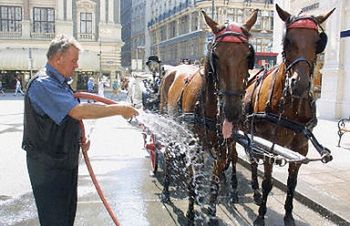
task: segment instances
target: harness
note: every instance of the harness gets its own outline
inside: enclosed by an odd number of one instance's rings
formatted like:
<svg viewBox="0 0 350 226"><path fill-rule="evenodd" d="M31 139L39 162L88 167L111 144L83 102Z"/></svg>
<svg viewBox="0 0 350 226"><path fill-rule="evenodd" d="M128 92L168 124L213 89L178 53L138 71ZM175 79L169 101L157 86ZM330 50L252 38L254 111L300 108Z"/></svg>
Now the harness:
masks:
<svg viewBox="0 0 350 226"><path fill-rule="evenodd" d="M289 88L288 79L285 78L285 82L278 108L278 112L272 112L271 105L273 94L278 73L284 73L284 76L287 78L291 70L300 62L305 62L310 69L310 75L312 75L312 69L315 62L308 61L304 56L300 56L290 63L287 62L284 49L283 53L284 65L282 65L273 73L271 73L272 78L269 89L267 101L265 105L265 112L252 113L252 109L248 109L246 121L251 123L253 125L253 121L267 121L291 130L296 133L300 133L306 130L311 130L317 123L315 101L310 91L307 97L312 113L312 118L307 122L302 124L296 121L288 119L283 116L285 109L286 100L289 98L293 103L293 99L300 97L289 96L288 89ZM300 28L318 30L319 26L323 31L320 35L320 39L317 44L315 53L317 54L323 51L327 42L323 37L327 37L318 23L314 17L301 17L297 18L292 18L287 21L286 25L286 29L296 29ZM263 80L259 82L256 82L251 98L250 103L253 103L253 95L257 88L258 89L255 95L255 104L257 104L259 99L260 89L266 76L262 76ZM297 114L300 110L302 102L300 98ZM253 135L253 130L251 132Z"/></svg>
<svg viewBox="0 0 350 226"><path fill-rule="evenodd" d="M223 106L221 102L222 97L227 96L234 96L242 98L245 93L245 89L234 91L220 89L219 84L219 77L217 69L217 61L219 60L215 52L220 42L239 43L243 43L248 45L250 52L248 59L248 67L251 68L254 66L254 58L255 54L252 45L248 43L248 35L246 35L241 27L235 24L230 24L215 34L215 39L208 52L206 65L205 68L205 74L201 74L204 80L203 85L199 99L195 108L194 113L183 113L180 117L181 121L186 121L186 122L204 126L204 137L208 137L208 133L213 131L221 135L220 128L220 121L222 121L221 114ZM210 116L207 114L206 103L208 96L208 95L212 98L216 99L217 106L216 107L216 116ZM227 142L224 142L222 137L220 136L216 144L211 143L211 140L207 139L210 148L216 145L222 145L225 143L227 148ZM247 84L248 75L243 83ZM216 158L212 152L211 155Z"/></svg>

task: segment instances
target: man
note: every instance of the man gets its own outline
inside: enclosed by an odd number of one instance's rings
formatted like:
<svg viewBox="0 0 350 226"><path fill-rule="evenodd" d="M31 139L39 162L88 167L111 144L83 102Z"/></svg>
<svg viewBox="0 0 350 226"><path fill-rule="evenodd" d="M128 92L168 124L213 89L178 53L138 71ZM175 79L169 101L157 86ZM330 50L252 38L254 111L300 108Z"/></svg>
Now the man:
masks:
<svg viewBox="0 0 350 226"><path fill-rule="evenodd" d="M93 93L94 89L94 81L93 77L90 77L87 82L87 90L89 93ZM95 101L92 101L88 100L88 103L93 102Z"/></svg>
<svg viewBox="0 0 350 226"><path fill-rule="evenodd" d="M3 89L2 81L0 79L0 93L2 93L2 95L5 95L5 93Z"/></svg>
<svg viewBox="0 0 350 226"><path fill-rule="evenodd" d="M20 92L22 96L23 94L24 96L24 91L23 93L21 86L21 80L20 82L19 78L16 77L15 79L16 79L15 93L14 96L17 96L17 93Z"/></svg>
<svg viewBox="0 0 350 226"><path fill-rule="evenodd" d="M24 128L22 148L27 151L27 166L41 226L73 226L75 217L77 201L78 160L80 145L80 133L79 120L105 117L115 115L121 115L125 118L131 118L139 113L131 106L119 104L105 105L90 103L81 103L73 96L73 92L68 83L78 65L80 45L74 38L59 34L50 44L47 54L48 61L43 70L39 71L33 79L29 82L25 100Z"/></svg>
<svg viewBox="0 0 350 226"><path fill-rule="evenodd" d="M94 81L93 77L90 77L87 82L87 90L89 93L93 93L94 89Z"/></svg>

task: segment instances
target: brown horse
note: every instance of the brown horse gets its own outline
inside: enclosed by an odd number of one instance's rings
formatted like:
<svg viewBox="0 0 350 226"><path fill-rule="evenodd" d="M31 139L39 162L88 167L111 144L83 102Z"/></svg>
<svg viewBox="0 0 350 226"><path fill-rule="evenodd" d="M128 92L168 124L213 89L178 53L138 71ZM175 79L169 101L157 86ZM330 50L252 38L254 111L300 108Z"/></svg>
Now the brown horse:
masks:
<svg viewBox="0 0 350 226"><path fill-rule="evenodd" d="M177 114L177 109L176 107L179 100L181 98L182 92L186 82L186 78L194 75L198 71L198 67L191 65L182 64L177 66L164 68L165 72L164 78L162 80L160 86L160 105L159 109L161 114L165 112L173 116Z"/></svg>
<svg viewBox="0 0 350 226"><path fill-rule="evenodd" d="M301 15L294 17L290 14L282 9L276 3L276 9L280 18L285 22L286 30L283 42L283 52L284 62L280 64L278 68L274 69L269 75L265 75L248 85L244 101L245 108L247 115L247 121L246 125L249 132L294 151L306 156L308 149L308 140L304 135L293 130L293 124L296 123L310 129L317 125L315 101L311 93L311 83L314 66L316 62L316 56L324 50L327 41L327 37L323 32L319 33L320 24L322 23L333 13L334 9L324 15L318 17ZM259 187L257 177L257 164L253 162L252 169L252 185L256 201L259 202L259 215L255 221L255 225L264 225L264 217L266 213L266 204L268 195L272 188L271 178L273 164L269 161L264 161L264 178L262 182L262 199L259 191ZM285 203L285 215L284 217L285 225L294 225L294 221L292 213L294 192L297 184L297 176L301 163L290 162L288 167L287 196Z"/></svg>
<svg viewBox="0 0 350 226"><path fill-rule="evenodd" d="M227 166L228 158L233 159L232 164L232 200L236 202L238 198L237 191L236 164L237 160L237 155L234 143L231 136L233 126L238 123L242 115L242 99L248 75L248 69L254 67L254 52L252 47L248 41L250 36L249 31L255 23L257 19L257 10L255 10L247 20L244 25L240 26L234 23L226 25L219 25L203 12L204 18L206 23L211 29L215 37L207 56L204 73L197 67L189 65L182 65L177 67L172 71L166 74L161 85L161 113L165 104L169 114L177 117L181 112L182 116L192 116L191 121L195 123L190 126L198 137L202 148L208 151L215 150L215 160L211 185L211 193L209 205L209 213L211 219L215 219L216 211L216 204L219 185L219 177ZM189 185L189 206L187 215L191 221L193 218L194 190L192 181ZM163 195L168 199L169 176L167 176L167 168L169 164L166 164Z"/></svg>

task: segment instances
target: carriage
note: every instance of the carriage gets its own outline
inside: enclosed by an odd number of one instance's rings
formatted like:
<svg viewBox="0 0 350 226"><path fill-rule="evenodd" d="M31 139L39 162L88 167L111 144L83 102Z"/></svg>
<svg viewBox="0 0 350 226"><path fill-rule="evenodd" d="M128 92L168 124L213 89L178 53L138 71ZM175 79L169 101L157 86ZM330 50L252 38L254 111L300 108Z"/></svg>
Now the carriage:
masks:
<svg viewBox="0 0 350 226"><path fill-rule="evenodd" d="M143 110L149 112L154 113L158 112L159 106L159 88L161 77L163 73L161 62L157 56L150 56L146 63L152 75L151 77L143 79L141 84L142 88L142 94L141 94ZM152 170L153 174L156 174L158 170L158 167L163 161L164 146L156 134L151 131L143 124L141 124L142 131L144 142L144 147L148 152L150 156Z"/></svg>

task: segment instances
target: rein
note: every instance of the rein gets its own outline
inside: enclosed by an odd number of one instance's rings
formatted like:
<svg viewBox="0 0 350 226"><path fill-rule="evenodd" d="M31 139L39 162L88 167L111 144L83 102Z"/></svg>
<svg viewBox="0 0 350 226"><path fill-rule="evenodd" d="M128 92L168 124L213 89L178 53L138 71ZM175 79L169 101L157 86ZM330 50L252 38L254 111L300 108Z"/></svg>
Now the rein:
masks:
<svg viewBox="0 0 350 226"><path fill-rule="evenodd" d="M217 57L215 53L215 50L218 44L218 43L222 42L239 43L248 43L248 37L243 33L242 29L234 24L232 24L227 26L223 29L215 34L215 40L213 44L210 49L210 53L208 59L209 57L210 72L208 72L213 79L215 89L214 94L215 94L220 97L225 96L234 96L241 97L245 94L245 90L237 91L233 92L235 91L220 90L218 83L219 79L218 78L218 74L216 68L216 61ZM231 31L233 30L237 30L237 31ZM231 37L233 39L228 39ZM237 32L239 30L241 32ZM245 83L247 83L246 80Z"/></svg>
<svg viewBox="0 0 350 226"><path fill-rule="evenodd" d="M285 46L282 54L284 63L286 66L284 77L286 78L284 86L280 100L277 114L272 112L271 111L271 106L275 84L277 77L278 70L274 73L268 93L267 103L264 112L253 113L247 116L247 121L250 121L252 123L256 120L265 120L285 128L290 129L296 133L300 133L307 129L311 129L316 126L317 122L316 114L313 114L313 116L308 122L301 124L295 120L291 120L283 116L285 109L286 100L288 96L289 81L287 80L288 75L294 66L301 62L306 62L310 70L310 75L312 75L312 69L315 62L311 62L307 60L304 56L297 57L294 61L287 65L285 50ZM292 29L301 28L317 30L320 25L314 17L301 17L299 18L291 18L286 24L287 30ZM310 93L306 98L308 99L311 108L313 113L315 108L313 99ZM301 108L303 98L300 98L299 103L297 110L297 115ZM259 98L260 90L259 88L257 91L256 97ZM291 96L291 102L297 97ZM259 85L261 89L263 81L261 81ZM251 97L251 104L253 99L254 93ZM256 98L255 103L257 104L259 100ZM253 92L255 92L255 87ZM253 130L251 132L253 135Z"/></svg>

